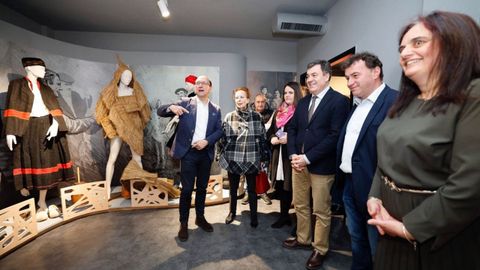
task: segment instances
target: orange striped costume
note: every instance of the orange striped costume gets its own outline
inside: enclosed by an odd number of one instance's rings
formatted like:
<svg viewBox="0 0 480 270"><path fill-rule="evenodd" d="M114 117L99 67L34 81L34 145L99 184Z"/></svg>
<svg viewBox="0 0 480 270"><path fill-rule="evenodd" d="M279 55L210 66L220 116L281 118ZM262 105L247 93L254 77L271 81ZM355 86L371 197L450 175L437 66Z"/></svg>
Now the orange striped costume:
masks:
<svg viewBox="0 0 480 270"><path fill-rule="evenodd" d="M33 104L34 96L29 85L29 81L25 78L10 81L8 89L6 104L6 108L3 112L5 134L10 135L15 135L17 138L17 143L14 147L13 160L13 173L16 189L26 188L49 189L57 186L59 182L71 179L73 178L72 164L65 136L67 129L61 110L56 97L52 89L37 81L43 102L49 111L50 115L42 117L31 117L30 114ZM54 118L59 124L58 135L49 141L46 140L46 132L51 124Z"/></svg>

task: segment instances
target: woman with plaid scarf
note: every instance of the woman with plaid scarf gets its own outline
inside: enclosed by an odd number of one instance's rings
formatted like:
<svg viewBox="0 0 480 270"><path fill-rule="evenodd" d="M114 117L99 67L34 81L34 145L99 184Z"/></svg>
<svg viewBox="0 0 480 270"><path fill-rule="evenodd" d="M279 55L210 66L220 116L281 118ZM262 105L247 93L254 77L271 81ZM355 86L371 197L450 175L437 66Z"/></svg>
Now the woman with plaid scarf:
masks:
<svg viewBox="0 0 480 270"><path fill-rule="evenodd" d="M224 135L220 141L219 145L220 151L220 157L219 162L221 167L228 171L230 186L230 211L225 221L228 224L232 223L236 216L237 196L237 191L239 184L240 176L245 174L249 199L250 215L251 220L250 225L254 228L258 227L257 210L256 187L256 176L261 168L261 162L268 160L269 156L265 154L268 149L266 142L266 137L265 128L262 121L262 117L256 112L251 110L248 105L249 104L250 92L248 88L244 87L240 87L233 90L236 109L226 115L223 125L223 129Z"/></svg>

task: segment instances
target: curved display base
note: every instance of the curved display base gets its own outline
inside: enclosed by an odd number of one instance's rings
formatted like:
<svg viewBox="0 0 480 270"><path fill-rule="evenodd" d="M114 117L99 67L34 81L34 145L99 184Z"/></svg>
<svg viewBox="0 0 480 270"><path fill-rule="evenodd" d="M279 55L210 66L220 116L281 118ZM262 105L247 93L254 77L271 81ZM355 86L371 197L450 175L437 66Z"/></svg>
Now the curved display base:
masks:
<svg viewBox="0 0 480 270"><path fill-rule="evenodd" d="M15 249L17 247L26 243L35 237L38 231L37 228L36 215L34 199L30 199L1 210L0 213L0 256Z"/></svg>
<svg viewBox="0 0 480 270"><path fill-rule="evenodd" d="M36 212L34 199L30 199L1 210L0 211L0 259L41 235L58 227L78 219L92 215L116 211L129 211L141 209L165 209L178 208L179 200L178 198L169 199L165 190L147 183L141 180L131 181L132 189L132 199L126 199L120 196L118 190L113 195L110 201L107 200L107 192L105 186L105 181L100 181L80 184L60 189L60 197L63 214L59 217L51 218L41 222L36 222ZM222 189L222 180L221 176L212 176L207 189L206 206L210 206L225 203L229 201L229 191ZM133 188L133 184L144 182L138 192ZM164 195L164 199L158 201L150 198L152 195L155 199L162 194Z"/></svg>

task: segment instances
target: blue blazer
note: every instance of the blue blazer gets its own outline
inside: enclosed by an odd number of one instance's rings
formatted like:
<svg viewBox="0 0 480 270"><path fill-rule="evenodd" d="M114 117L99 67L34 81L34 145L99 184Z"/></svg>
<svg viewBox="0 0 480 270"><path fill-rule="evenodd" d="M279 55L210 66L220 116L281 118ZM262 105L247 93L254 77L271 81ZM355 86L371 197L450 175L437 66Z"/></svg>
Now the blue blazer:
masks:
<svg viewBox="0 0 480 270"><path fill-rule="evenodd" d="M197 98L185 98L173 104L180 105L190 113L185 113L180 116L176 134L172 148L173 152L173 157L177 159L182 159L191 148L192 141L196 124ZM209 101L209 106L208 121L206 133L206 139L208 142L208 154L212 162L215 150L215 143L219 140L223 133L221 125L222 123L221 111L219 106ZM172 117L176 115L172 112L167 112L168 108L171 104L161 106L157 111L157 114L162 117Z"/></svg>
<svg viewBox="0 0 480 270"><path fill-rule="evenodd" d="M291 120L287 131L288 135L287 146L289 156L296 154L302 154L302 144L304 152L310 163L307 167L310 173L324 175L335 174L336 169L335 165L336 161L336 148L338 137L350 110L349 99L331 88L327 92L317 107L310 122L308 122L308 109L312 95L310 94L299 100L294 114Z"/></svg>
<svg viewBox="0 0 480 270"><path fill-rule="evenodd" d="M378 128L385 118L390 108L396 99L398 92L385 85L384 89L380 94L367 116L363 124L352 155L352 174L354 198L358 206L365 206L377 165L377 152L376 137ZM343 195L343 186L345 177L345 173L339 169L341 162L341 158L346 131L347 124L356 108L354 108L350 114L340 134L337 146L337 169L336 182L333 188L340 188Z"/></svg>

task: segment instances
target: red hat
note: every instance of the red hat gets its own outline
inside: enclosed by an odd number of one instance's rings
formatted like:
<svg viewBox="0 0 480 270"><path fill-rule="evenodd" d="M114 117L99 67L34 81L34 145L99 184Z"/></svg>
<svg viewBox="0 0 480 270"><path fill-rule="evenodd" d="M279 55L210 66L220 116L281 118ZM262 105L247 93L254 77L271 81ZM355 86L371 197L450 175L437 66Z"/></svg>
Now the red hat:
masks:
<svg viewBox="0 0 480 270"><path fill-rule="evenodd" d="M185 82L192 83L190 84L195 84L197 77L194 75L190 75L192 74L188 75L189 76L185 77Z"/></svg>

